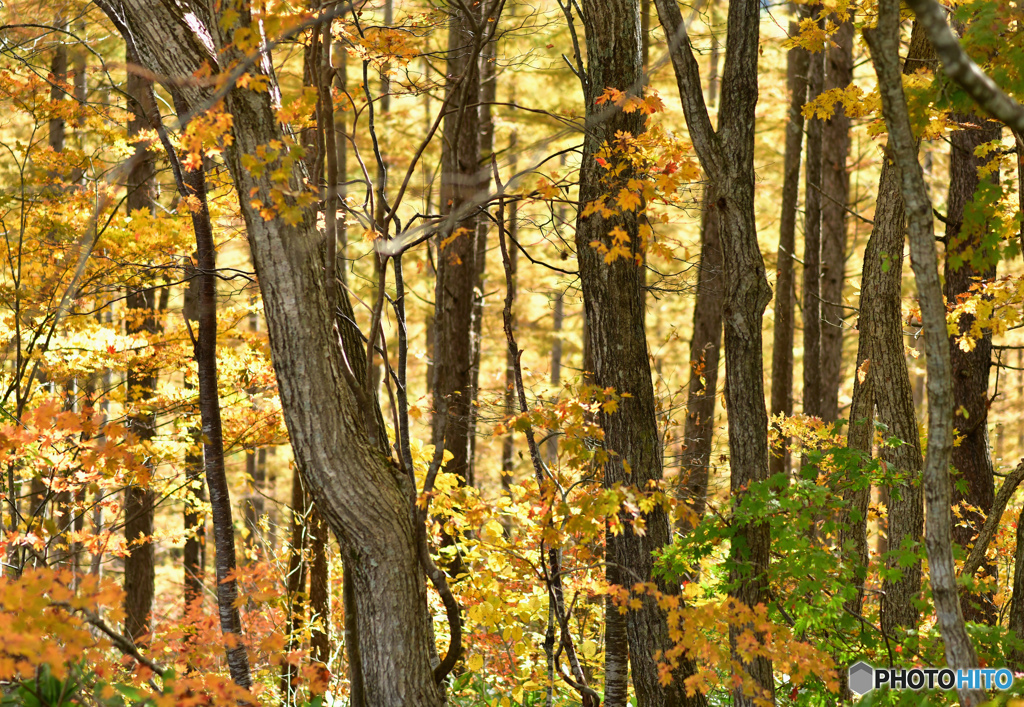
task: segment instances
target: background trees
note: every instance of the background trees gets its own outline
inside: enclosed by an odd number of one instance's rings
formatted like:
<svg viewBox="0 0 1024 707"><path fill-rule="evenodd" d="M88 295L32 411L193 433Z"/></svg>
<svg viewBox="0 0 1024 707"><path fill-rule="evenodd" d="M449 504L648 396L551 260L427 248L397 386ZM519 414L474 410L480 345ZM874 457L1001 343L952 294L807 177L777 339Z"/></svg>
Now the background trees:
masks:
<svg viewBox="0 0 1024 707"><path fill-rule="evenodd" d="M168 700L365 704L678 704L835 701L848 662L1001 665L1020 656L1021 620L1014 463L1022 442L1020 210L1015 66L1017 9L985 0L961 5L952 21L966 48L1001 88L969 69L925 0L913 31L893 3L781 7L746 1L683 7L673 2L409 2L260 7L250 4L54 3L10 3L3 27L0 298L4 560L0 678L5 695L63 689L78 702ZM937 70L928 36L970 96ZM928 399L915 399L915 382L927 378ZM907 232L914 278L904 268Z"/></svg>

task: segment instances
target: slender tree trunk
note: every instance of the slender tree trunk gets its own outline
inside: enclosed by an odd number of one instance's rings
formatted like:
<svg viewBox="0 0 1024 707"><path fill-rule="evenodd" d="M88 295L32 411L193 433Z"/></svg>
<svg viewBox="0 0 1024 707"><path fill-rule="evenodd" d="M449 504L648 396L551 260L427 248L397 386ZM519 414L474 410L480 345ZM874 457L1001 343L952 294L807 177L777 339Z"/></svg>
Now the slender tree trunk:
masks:
<svg viewBox="0 0 1024 707"><path fill-rule="evenodd" d="M931 203L917 155L917 143L913 134L898 66L900 11L900 0L880 0L877 29L865 33L878 79L884 119L889 133L890 153L900 173L902 191L906 205L911 264L917 285L926 347L928 406L928 447L921 483L925 490L928 530L926 539L931 585L938 625L944 644L947 665L953 670L977 668L978 660L964 623L957 588L952 542L948 464L953 444L953 401L946 312L938 269ZM984 690L958 686L959 704L970 707L987 702Z"/></svg>
<svg viewBox="0 0 1024 707"><path fill-rule="evenodd" d="M452 78L447 91L454 91L443 126L440 212L447 217L437 244L432 387L436 411L447 407L447 416L435 412L433 420L433 441L453 454L445 469L471 486L471 446L474 354L473 320L479 259L484 255L478 252L477 217L466 212L472 210L472 201L486 182L486 173L480 167L481 114L478 104L481 94L480 58L484 41L473 28L484 21L481 5L464 5L453 3L447 7L450 15L446 74Z"/></svg>
<svg viewBox="0 0 1024 707"><path fill-rule="evenodd" d="M693 335L690 348L690 376L684 437L684 460L680 473L680 496L699 519L705 512L711 461L720 348L721 348L724 293L724 269L716 197L710 188L706 186L703 198L701 231L702 237L699 274L693 314Z"/></svg>
<svg viewBox="0 0 1024 707"><path fill-rule="evenodd" d="M820 418L822 414L821 286L822 149L823 139L823 121L819 118L809 118L807 122L807 155L805 169L805 213L802 304L803 342L803 414ZM825 61L824 53L810 53L808 68L808 101L815 100L823 90ZM822 6L818 5L813 11L819 26L824 26Z"/></svg>
<svg viewBox="0 0 1024 707"><path fill-rule="evenodd" d="M795 239L797 210L799 198L799 182L804 121L802 109L806 100L808 56L806 49L798 46L790 49L787 54L787 85L789 92L789 108L787 122L784 161L784 171L774 311L775 317L773 334L771 400L771 415L793 415L793 362L795 291ZM775 449L770 459L770 475L785 473L789 466L789 452L787 440L783 439L780 448ZM791 19L789 29L791 36L799 32L799 23ZM806 6L801 4L801 14Z"/></svg>
<svg viewBox="0 0 1024 707"><path fill-rule="evenodd" d="M586 134L580 177L580 213L577 221L576 241L590 350L593 360L594 384L600 389L610 388L624 396L616 413L601 412L599 419L612 460L605 464L604 480L608 488L621 483L641 490L662 479L662 454L644 324L643 297L643 271L633 258L622 258L607 264L591 242L608 243L610 230L621 227L630 237L631 254L639 255L638 217L633 211L606 218L597 213L584 217L584 206L606 193L605 172L596 161L598 150L619 131L639 136L645 128L643 117L637 113L624 113L614 106L602 107L595 102L607 86L638 96L643 94L643 72L640 37L640 9L638 0L584 1L582 5L587 47ZM630 662L637 702L641 707L704 704L703 695L688 697L684 680L696 670L692 660L683 657L668 686L661 683L656 653L672 647L665 613L651 596L643 596L641 608L625 614ZM646 516L646 533L636 533L629 524L607 551L606 562L617 569L623 585L654 581L652 552L670 542L669 518L660 505ZM659 579L658 587L667 594L678 590ZM621 178L628 179L628 167Z"/></svg>
<svg viewBox="0 0 1024 707"><path fill-rule="evenodd" d="M129 549L125 562L125 630L127 635L137 642L144 641L149 631L155 588L155 565L152 538L153 533L154 494L150 486L155 469L150 461L144 464L144 473L125 489L125 536ZM136 365L129 367L126 378L126 401L129 408L129 426L143 445L152 440L155 434L155 414L145 408L156 386L156 374L144 356L138 356ZM135 142L137 160L128 178L127 212L144 218L151 215L154 207L155 158L145 142ZM138 288L129 288L126 300L128 310L126 330L129 334L152 335L158 331L158 321L155 316L156 292L144 278ZM153 109L147 105L152 91L151 82L129 71L127 88L130 116L128 130L130 141L149 125L145 114Z"/></svg>
<svg viewBox="0 0 1024 707"><path fill-rule="evenodd" d="M986 329L971 351L962 351L955 336L948 337L952 371L954 430L961 442L952 449L951 462L958 475L952 491L952 503L976 506L980 512L962 508L963 522L953 525L953 541L965 549L972 544L991 509L995 496L994 470L988 436L989 377L992 348L991 331ZM947 202L944 297L950 305L970 291L971 286L994 278L997 273L993 254L986 254L981 240L987 235L985 220L980 219L972 202L979 185L978 170L989 158L975 156L975 147L1000 138L1001 125L986 122L974 115L958 115L953 118L970 127L951 133L950 182ZM998 612L990 594L973 594L965 592L962 596L962 608L966 619L993 625L998 619ZM966 314L959 322L959 332L967 332L975 318ZM984 573L997 577L997 566L987 562Z"/></svg>
<svg viewBox="0 0 1024 707"><path fill-rule="evenodd" d="M201 507L205 499L205 486L203 482L204 461L202 453L201 428L192 426L188 432L191 439L185 459L186 482L189 492L184 509L184 527L186 536L183 554L184 588L184 605L187 613L194 603L202 602L206 560L205 519ZM199 279L193 267L189 272L189 279L185 288L183 314L190 323L198 324ZM195 382L187 372L185 384L187 390L195 390Z"/></svg>
<svg viewBox="0 0 1024 707"><path fill-rule="evenodd" d="M232 636L233 644L226 649L228 666L233 682L248 689L252 684L247 651L243 643L241 620L237 604L237 584L232 575L236 568L236 553L230 494L226 475L218 384L217 353L216 253L208 204L204 171L201 166L196 170L182 169L185 189L198 200L199 208L191 213L197 246L196 259L198 285L198 332L195 350L198 372L199 399L204 457L204 467L210 502L214 536L218 610L222 633ZM175 95L175 107L180 118L188 114L187 103Z"/></svg>
<svg viewBox="0 0 1024 707"><path fill-rule="evenodd" d="M1008 628L1018 641L1024 642L1024 559L1024 509L1022 509L1017 521L1014 571L1011 600L1008 615ZM1017 649L1010 652L1008 656L1008 664L1016 671L1024 670L1024 650Z"/></svg>
<svg viewBox="0 0 1024 707"><path fill-rule="evenodd" d="M841 104L837 104L836 113L824 123L822 130L821 217L821 278L820 282L821 304L821 397L820 414L824 422L835 422L839 416L839 390L842 380L842 346L845 311L842 306L847 233L847 211L849 199L849 172L847 166L850 144L850 121ZM841 23L833 15L838 27L826 52L824 90L844 89L852 82L854 31L852 17Z"/></svg>
<svg viewBox="0 0 1024 707"><path fill-rule="evenodd" d="M912 388L905 358L901 303L905 222L905 210L897 168L886 159L880 176L873 228L865 250L858 324L859 335L848 445L870 459L872 453L875 418L888 427L887 435L903 440L903 445L883 447L881 455L891 469L907 476L903 484L884 490L889 524L887 547L894 550L906 546L916 550L923 531L922 491L917 480L923 467ZM914 603L921 588L921 564L915 561L902 567L902 576L895 580L887 576L883 583L881 628L892 636L897 628L914 628L919 615ZM856 569L858 594L846 607L859 614L863 603L863 584L868 560L866 531L869 489L844 491L844 497L849 505L841 524L841 541ZM910 74L934 59L925 32L915 25L903 71Z"/></svg>

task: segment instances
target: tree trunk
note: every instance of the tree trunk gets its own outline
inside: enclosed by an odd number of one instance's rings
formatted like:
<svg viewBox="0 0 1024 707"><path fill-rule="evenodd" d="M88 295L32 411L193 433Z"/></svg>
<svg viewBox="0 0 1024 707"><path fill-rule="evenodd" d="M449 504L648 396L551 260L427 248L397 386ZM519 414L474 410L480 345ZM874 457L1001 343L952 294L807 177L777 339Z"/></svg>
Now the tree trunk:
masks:
<svg viewBox="0 0 1024 707"><path fill-rule="evenodd" d="M433 376L432 386L435 410L433 421L433 444L443 446L454 455L445 468L471 486L471 448L474 352L473 322L478 266L478 219L472 212L472 201L486 182L486 173L480 167L480 111L477 104L481 96L480 57L483 47L473 28L484 20L481 5L469 6L453 3L447 7L450 14L446 74L450 79L448 91L454 91L443 125L441 180L441 212L447 219L437 240L436 261ZM447 404L447 417L439 413ZM466 15L466 7L472 7L472 15Z"/></svg>
<svg viewBox="0 0 1024 707"><path fill-rule="evenodd" d="M607 264L590 242L609 243L610 230L621 227L628 235L631 255L641 255L637 213L628 211L606 218L597 213L584 217L585 206L606 193L605 172L596 161L598 151L619 132L640 136L645 127L643 116L594 102L610 86L636 96L643 94L643 72L640 36L639 0L584 0L582 6L587 48L586 133L580 176L580 213L577 221L576 243L595 386L624 394L617 412L598 415L605 436L604 443L612 457L604 468L604 481L608 488L621 483L641 490L662 479L662 454L644 324L643 297L643 271L634 258L622 258ZM673 647L665 613L652 597L644 595L641 608L625 614L630 661L637 701L640 706L704 704L703 695L688 696L683 680L696 671L692 660L682 657L669 685L660 683L656 653ZM659 505L646 516L646 533L636 533L629 523L610 547L607 562L616 565L624 585L652 581L653 552L670 542L669 517ZM659 579L659 588L666 593L678 590ZM629 179L628 167L620 178Z"/></svg>
<svg viewBox="0 0 1024 707"><path fill-rule="evenodd" d="M203 478L204 465L201 442L201 428L192 426L188 431L191 441L185 460L186 483L189 493L184 510L184 527L186 536L183 554L184 588L184 601L186 614L195 602L202 602L206 559L205 519L201 507L205 498ZM193 267L188 273L189 279L185 288L183 314L190 323L198 324L199 280ZM187 390L195 390L195 381L186 372L185 386Z"/></svg>
<svg viewBox="0 0 1024 707"><path fill-rule="evenodd" d="M965 627L958 594L952 546L949 473L948 468L953 442L953 402L946 313L938 270L931 203L917 155L917 143L913 134L898 66L900 11L900 0L882 0L879 4L878 27L865 33L878 79L883 114L889 134L890 154L898 167L907 215L907 228L912 267L917 285L926 348L928 405L928 447L921 483L925 490L928 532L926 538L932 592L939 629L945 645L946 664L953 670L977 668L978 660ZM987 702L984 690L958 686L959 704L970 707Z"/></svg>
<svg viewBox="0 0 1024 707"><path fill-rule="evenodd" d="M823 121L816 117L807 119L807 155L805 169L805 212L802 305L803 345L803 411L805 415L822 418L821 283L822 150L823 136ZM824 53L810 53L808 68L808 101L815 100L823 90L825 61ZM823 8L818 4L813 11L819 26L824 26Z"/></svg>
<svg viewBox="0 0 1024 707"><path fill-rule="evenodd" d="M125 489L125 537L130 552L125 559L125 633L136 642L144 641L149 631L155 588L155 566L152 540L153 530L154 494L150 487L154 467L150 461L144 464L145 472ZM129 427L143 445L155 436L155 414L144 409L156 386L156 373L141 355L133 366L128 369L126 379L126 403L129 408ZM137 160L128 176L126 205L129 216L135 212L143 218L151 216L154 206L155 158L145 142L135 142ZM138 289L129 288L126 299L128 309L126 330L130 334L155 334L159 327L155 314L156 292L144 278ZM130 115L128 129L130 141L149 125L145 115L153 109L147 105L152 92L151 83L133 72L128 73L127 90Z"/></svg>
<svg viewBox="0 0 1024 707"><path fill-rule="evenodd" d="M802 110L807 95L807 71L809 58L807 50L796 45L787 52L787 84L789 99L784 159L784 171L774 310L771 389L771 414L789 417L793 414L793 362L795 291L795 238L804 119ZM788 472L790 456L787 439L782 439L770 458L769 472L771 476ZM800 31L798 22L790 20L789 33L794 36ZM807 6L799 5L801 15Z"/></svg>
<svg viewBox="0 0 1024 707"><path fill-rule="evenodd" d="M186 190L198 200L199 208L191 214L197 243L196 259L198 286L198 332L195 351L198 373L199 400L204 454L204 466L213 522L218 608L221 630L235 642L227 648L227 661L232 680L241 687L249 688L252 684L247 652L243 643L241 620L237 604L237 584L232 575L237 567L230 495L226 474L218 387L217 352L216 253L208 205L204 170L202 166L194 170L184 170L183 177ZM188 113L187 105L176 96L176 108L180 118Z"/></svg>
<svg viewBox="0 0 1024 707"><path fill-rule="evenodd" d="M764 400L762 350L762 318L771 294L758 244L754 208L754 132L761 5L757 0L730 1L718 132L713 129L703 98L699 69L677 4L672 0L656 0L659 16L670 41L670 53L689 132L700 161L716 195L725 267L724 341L726 364L726 405L729 417L730 489L734 502L741 502L750 485L767 480L768 473L767 413ZM737 526L730 550L730 598L750 607L766 603L770 539L768 524L754 522ZM738 686L733 692L734 703L745 707L766 700L774 703L774 682L770 660L762 658L745 661L737 639L749 626L730 626L730 641L734 660L756 685L759 696Z"/></svg>
<svg viewBox="0 0 1024 707"><path fill-rule="evenodd" d="M304 492L302 477L299 467L295 465L293 469L290 510L291 516L290 549L287 578L285 582L287 599L286 648L288 652L297 650L300 646L300 635L305 616L307 563L305 557L307 541L307 523L306 514L309 507L307 496ZM280 689L286 705L296 704L296 693L294 684L298 676L298 667L286 662L282 667L280 682Z"/></svg>
<svg viewBox="0 0 1024 707"><path fill-rule="evenodd" d="M311 620L315 621L311 635L310 647L312 659L326 665L330 663L330 594L328 557L329 529L318 509L313 505L310 515L310 520L312 535L311 542L310 587L309 596Z"/></svg>
<svg viewBox="0 0 1024 707"><path fill-rule="evenodd" d="M250 161L266 153L266 146L284 140L269 94L263 89L235 84L225 92L225 107L232 117L232 142L224 154L240 200L264 301L269 337L285 418L295 455L308 477L311 492L350 560L367 702L377 707L443 704L429 662L429 615L404 475L362 435L367 421L344 371L346 356L339 342L334 311L348 302L344 293L330 299L324 284L325 261L313 209L291 196L302 193L305 176L302 163L280 164L272 157L263 158L275 165L274 169L254 170ZM178 6L134 0L98 0L106 15L138 44L143 65L160 75L187 76L219 60L227 66L247 59L243 51L229 42L236 30L249 31L252 20L248 7L234 3L214 14L206 28L219 51L216 58L192 28L200 21L193 16L186 22ZM211 96L209 87L185 81L179 88L191 106L204 106ZM259 208L256 203L289 208L287 220L278 208Z"/></svg>
<svg viewBox="0 0 1024 707"><path fill-rule="evenodd" d="M912 389L905 356L901 304L905 218L905 210L897 168L886 159L880 177L872 230L865 252L860 296L858 353L847 445L868 457L872 455L875 417L889 428L887 434L905 442L901 446L883 448L881 455L891 469L909 475L904 483L887 491L888 549L897 550L906 542L915 549L923 530L923 510L920 484L915 482L923 466ZM859 615L863 601L863 585L868 559L866 531L869 489L843 492L849 506L841 523L841 542L855 568L859 594L846 606ZM913 603L921 589L921 562L902 568L902 577L896 581L886 578L883 583L881 626L888 635L898 627L913 628L919 615ZM915 26L903 72L908 75L932 60L932 52L924 32Z"/></svg>
<svg viewBox="0 0 1024 707"><path fill-rule="evenodd" d="M850 121L841 104L837 104L835 114L825 122L822 129L821 220L821 278L820 283L821 305L821 402L819 411L823 422L832 423L839 418L839 390L842 380L842 345L845 311L842 306L847 233L847 211L849 199L849 175L847 164L850 146ZM852 17L841 23L834 17L838 27L826 52L824 90L844 89L852 82L854 31Z"/></svg>
<svg viewBox="0 0 1024 707"><path fill-rule="evenodd" d="M710 187L706 187L703 197L701 233L702 237L699 274L693 314L693 335L690 348L690 376L684 437L684 461L680 470L679 497L684 500L699 520L705 512L711 461L720 348L721 348L724 293L724 270L716 198Z"/></svg>
<svg viewBox="0 0 1024 707"><path fill-rule="evenodd" d="M974 541L992 507L995 496L994 470L988 435L989 378L992 340L991 330L986 330L971 351L963 351L957 343L957 336L948 337L952 370L954 430L961 443L953 448L951 462L958 475L952 489L952 504L969 504L980 509L980 513L962 507L963 519L952 527L953 541L967 549ZM974 115L953 115L955 121L971 127L951 133L950 182L947 203L944 295L947 303L952 304L970 291L971 286L995 278L996 270L993 254L985 252L981 242L988 229L970 204L979 185L978 169L986 164L989 158L975 156L975 147L1001 137L1001 125L983 121ZM998 612L990 594L972 594L965 591L961 597L962 609L967 620L994 625L998 619ZM968 331L975 320L971 314L960 317L959 328L960 333ZM998 571L994 563L985 563L985 573L995 578ZM972 216L965 229L965 214ZM983 263L972 263L972 255Z"/></svg>

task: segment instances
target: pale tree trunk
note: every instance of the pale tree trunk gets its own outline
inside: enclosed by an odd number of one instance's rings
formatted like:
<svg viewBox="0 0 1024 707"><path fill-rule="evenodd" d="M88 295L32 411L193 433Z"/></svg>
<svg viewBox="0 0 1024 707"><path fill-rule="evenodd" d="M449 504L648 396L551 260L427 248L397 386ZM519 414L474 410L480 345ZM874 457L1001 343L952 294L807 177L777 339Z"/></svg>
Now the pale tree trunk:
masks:
<svg viewBox="0 0 1024 707"><path fill-rule="evenodd" d="M802 109L806 100L808 56L806 49L798 46L787 51L787 86L789 93L789 104L786 130L783 185L775 296L771 388L771 415L793 415L793 363L795 292L795 238L804 119ZM790 458L787 440L782 439L780 448L774 449L770 461L770 476L787 472ZM791 19L789 26L790 35L799 33L799 23Z"/></svg>
<svg viewBox="0 0 1024 707"><path fill-rule="evenodd" d="M875 418L888 428L887 435L903 440L903 445L883 448L881 455L891 469L910 475L906 482L884 495L889 522L887 547L897 549L905 542L915 546L924 530L921 485L916 482L922 463L913 392L905 358L901 302L905 221L905 210L896 167L886 159L880 177L872 231L865 250L858 321L859 338L847 445L869 459L872 454ZM870 489L844 491L844 500L849 504L841 521L841 542L855 568L858 593L846 606L859 616L863 601L863 585L867 564L867 512ZM919 615L913 603L921 589L921 562L902 568L902 577L894 581L887 578L883 583L881 627L889 635L898 627L913 628ZM915 26L903 71L910 74L934 59L924 31Z"/></svg>
<svg viewBox="0 0 1024 707"><path fill-rule="evenodd" d="M953 541L965 549L972 544L992 507L995 497L995 478L988 432L989 380L992 350L992 330L986 330L976 341L972 351L962 351L955 336L949 336L949 346L952 369L954 428L960 442L952 451L951 464L958 473L957 479L967 486L963 492L955 484L952 491L952 505L967 503L980 509L980 513L962 507L962 521L952 528ZM981 226L975 213L972 228L962 232L965 217L979 184L978 169L986 164L989 158L975 156L975 147L1001 137L1002 127L970 114L953 116L958 122L971 126L951 133L950 180L947 202L944 297L951 304L970 291L971 286L994 278L996 274L994 256L985 253L980 242L986 230ZM998 612L991 595L963 592L962 609L968 620L994 625L998 619ZM965 334L971 327L975 317L967 313L959 320L959 331ZM983 566L987 575L998 577L996 564L987 563ZM979 254L981 260L990 259L990 265L972 264L972 254ZM953 260L959 256L962 264L957 265Z"/></svg>
<svg viewBox="0 0 1024 707"><path fill-rule="evenodd" d="M938 625L945 645L946 664L953 670L977 668L978 660L966 630L958 594L952 545L949 464L953 441L953 400L946 314L938 268L931 203L917 155L917 142L913 134L898 65L900 14L899 0L882 0L879 4L878 27L866 33L879 84L883 114L889 134L890 153L900 173L902 191L906 207L911 263L918 289L926 351L928 406L928 446L921 483L925 490L928 530L926 539L931 585ZM958 688L959 704L970 707L986 702L985 691L966 687Z"/></svg>
<svg viewBox="0 0 1024 707"><path fill-rule="evenodd" d="M673 0L656 0L659 16L669 38L670 53L689 132L701 164L712 185L718 211L725 267L724 342L726 365L726 406L729 418L730 490L735 502L741 501L751 485L768 479L768 423L763 384L762 343L762 317L771 295L758 243L754 211L754 132L761 5L757 0L735 0L729 4L728 29L718 130L713 129L703 98L699 70L678 6ZM768 602L767 574L771 539L768 524L755 522L737 525L730 553L731 598L751 608ZM754 690L733 689L734 704L745 706L768 701L774 704L774 683L771 661L761 657L745 661L737 641L748 626L730 626L730 642L735 663L758 688Z"/></svg>
<svg viewBox="0 0 1024 707"><path fill-rule="evenodd" d="M842 306L847 233L847 211L849 199L849 174L847 163L850 147L850 121L841 104L837 104L835 114L825 121L822 129L821 216L821 328L820 337L821 367L821 401L819 410L822 420L830 424L839 418L839 390L842 379L842 347L845 310ZM823 90L844 89L852 82L854 31L852 17L841 23L834 17L838 27L826 52Z"/></svg>
<svg viewBox="0 0 1024 707"><path fill-rule="evenodd" d="M155 467L147 462L143 467L146 478L139 478L125 489L125 538L130 551L125 560L125 633L137 642L143 641L149 633L155 586L155 571L153 533L154 494L150 486ZM143 444L152 440L155 434L155 414L144 409L156 386L156 374L146 362L144 356L138 356L139 367L129 367L126 378L126 402L129 408L129 427ZM129 215L136 213L143 218L150 216L155 208L154 196L155 158L145 142L135 142L137 160L128 176L126 205ZM159 330L156 315L156 292L144 278L137 289L129 288L126 299L127 313L127 333L144 336L154 334ZM129 71L127 90L130 114L128 132L130 141L147 127L146 113L154 109L147 105L152 94L151 82Z"/></svg>
<svg viewBox="0 0 1024 707"><path fill-rule="evenodd" d="M598 214L583 216L585 205L605 194L604 171L597 163L598 150L619 131L639 136L645 128L643 115L623 112L613 106L602 107L595 102L608 86L636 96L643 92L643 72L640 36L640 9L638 0L584 1L582 7L587 49L586 132L580 176L580 207L575 236L585 308L586 334L593 363L593 382L599 389L610 388L624 396L616 413L599 414L605 445L613 457L604 467L605 485L625 484L643 491L650 481L662 480L662 454L644 324L643 297L643 271L631 256L607 264L590 242L608 243L610 230L621 227L630 237L631 254L640 256L638 216L632 211L606 218ZM651 596L642 596L642 607L625 615L631 674L639 706L705 704L702 694L689 697L683 681L696 671L692 660L682 657L669 685L661 684L656 653L673 647L665 612ZM606 563L619 571L618 581L625 586L654 581L652 552L670 542L669 518L660 505L646 515L646 533L637 533L629 523L606 551ZM670 593L679 589L657 579L660 590ZM623 679L620 670L605 679ZM606 691L616 691L614 683Z"/></svg>

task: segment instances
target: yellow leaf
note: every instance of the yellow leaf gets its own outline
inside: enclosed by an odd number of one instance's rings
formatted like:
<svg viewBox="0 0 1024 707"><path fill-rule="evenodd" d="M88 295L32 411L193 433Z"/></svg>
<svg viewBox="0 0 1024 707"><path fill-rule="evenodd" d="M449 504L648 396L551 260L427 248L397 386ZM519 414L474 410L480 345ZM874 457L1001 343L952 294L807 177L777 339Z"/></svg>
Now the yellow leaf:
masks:
<svg viewBox="0 0 1024 707"><path fill-rule="evenodd" d="M470 670L475 671L479 671L483 666L484 662L483 657L479 654L473 654L467 661L467 666Z"/></svg>

